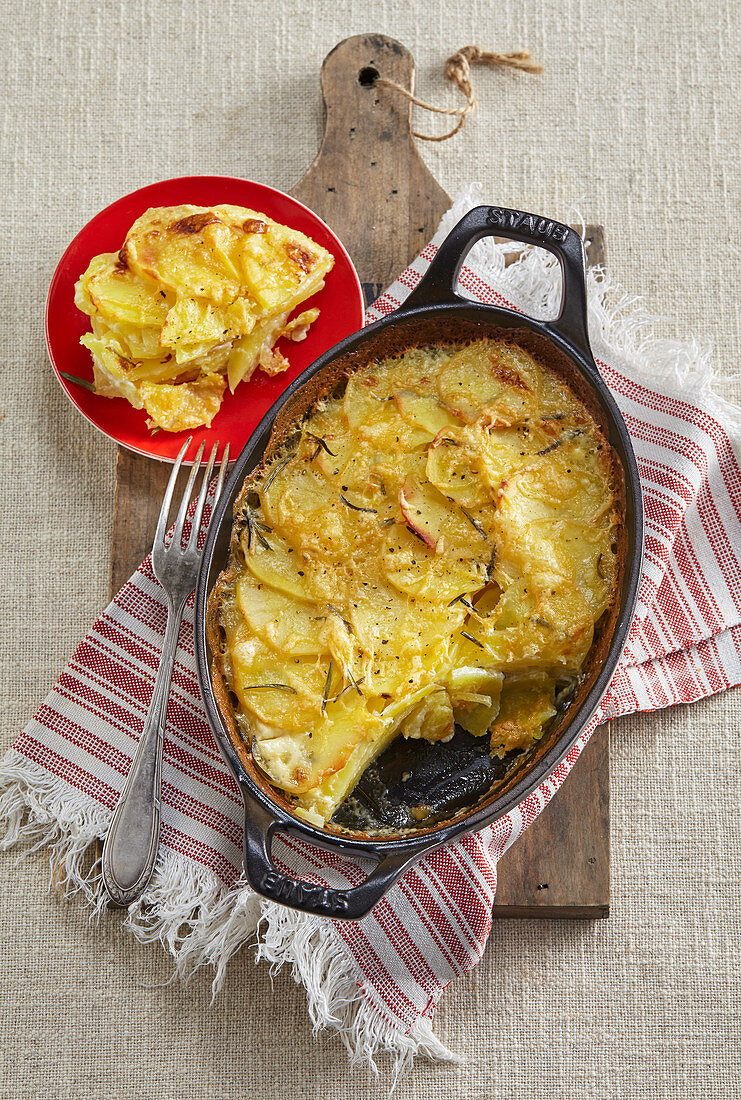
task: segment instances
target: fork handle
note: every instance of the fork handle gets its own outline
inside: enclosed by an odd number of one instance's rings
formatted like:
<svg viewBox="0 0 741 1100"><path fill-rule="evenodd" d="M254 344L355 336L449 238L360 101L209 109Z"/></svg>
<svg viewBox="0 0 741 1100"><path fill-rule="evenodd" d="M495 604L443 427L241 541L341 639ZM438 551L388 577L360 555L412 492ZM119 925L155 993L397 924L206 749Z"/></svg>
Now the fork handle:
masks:
<svg viewBox="0 0 741 1100"><path fill-rule="evenodd" d="M169 694L184 604L175 605L168 600L168 615L161 658L150 704L138 746L124 787L105 838L102 855L102 874L105 887L113 904L120 907L127 907L142 894L151 879L159 848L161 779L163 745Z"/></svg>

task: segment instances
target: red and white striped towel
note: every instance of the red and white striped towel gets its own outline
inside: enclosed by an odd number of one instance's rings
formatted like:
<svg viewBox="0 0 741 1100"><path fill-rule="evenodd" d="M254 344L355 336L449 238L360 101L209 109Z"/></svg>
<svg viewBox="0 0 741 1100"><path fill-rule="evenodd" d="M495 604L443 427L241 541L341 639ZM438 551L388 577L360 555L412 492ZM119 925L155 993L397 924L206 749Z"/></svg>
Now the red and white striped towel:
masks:
<svg viewBox="0 0 741 1100"><path fill-rule="evenodd" d="M228 959L264 917L257 955L278 964L288 962L305 985L314 1024L337 1030L353 1058L372 1060L379 1049L391 1050L399 1066L421 1052L436 1058L453 1057L434 1036L430 1021L445 985L479 961L490 931L498 859L533 820L564 781L597 723L626 713L690 702L741 683L741 473L733 445L741 429L740 412L711 393L709 371L698 348L649 338L644 315L614 305L604 277L589 274L590 330L598 364L628 424L638 459L646 513L645 559L636 617L620 665L591 725L548 780L502 821L429 856L410 870L365 920L351 924L310 917L258 899L241 883L242 807L239 791L222 761L204 717L194 668L192 604L183 624L168 716L164 758L161 857L148 893L128 914L127 924L141 940L160 938L183 968L208 961L215 966L217 987ZM94 839L103 835L130 765L150 697L165 626L165 604L147 559L101 616L2 763L0 811L8 827L6 846L24 837L54 844L69 887L83 890L93 905L103 906L96 873L82 875L82 856ZM494 242L484 242L462 272L461 285L472 297L542 315L557 295L554 261L537 249L508 267ZM356 865L289 838L275 842L279 862L301 877L334 885L353 885L363 874ZM477 198L469 191L448 214L435 239L368 313L369 321L393 310L422 276L444 232Z"/></svg>

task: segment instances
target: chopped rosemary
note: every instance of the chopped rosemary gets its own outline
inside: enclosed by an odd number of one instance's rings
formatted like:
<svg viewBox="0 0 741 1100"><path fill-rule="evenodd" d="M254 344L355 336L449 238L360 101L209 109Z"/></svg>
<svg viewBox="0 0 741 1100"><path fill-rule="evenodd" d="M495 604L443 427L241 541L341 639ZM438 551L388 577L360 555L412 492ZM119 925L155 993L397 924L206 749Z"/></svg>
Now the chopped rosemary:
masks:
<svg viewBox="0 0 741 1100"><path fill-rule="evenodd" d="M461 635L474 644L478 647L484 649L483 643L470 634L464 631L461 631Z"/></svg>
<svg viewBox="0 0 741 1100"><path fill-rule="evenodd" d="M333 662L330 660L326 679L323 691L321 709L324 713L327 704L333 673Z"/></svg>
<svg viewBox="0 0 741 1100"><path fill-rule="evenodd" d="M368 513L377 514L377 510L372 508L364 507L354 504L347 499L341 492L340 495L340 499L350 508L355 511Z"/></svg>
<svg viewBox="0 0 741 1100"><path fill-rule="evenodd" d="M278 690L286 692L290 694L297 694L297 690L290 685L282 683L270 683L266 684L246 685L241 689L245 691L260 690Z"/></svg>
<svg viewBox="0 0 741 1100"><path fill-rule="evenodd" d="M477 532L486 540L487 534L478 522L466 509L461 506L461 511Z"/></svg>
<svg viewBox="0 0 741 1100"><path fill-rule="evenodd" d="M266 492L279 472L286 466L293 456L289 455L278 463L273 469L262 487L262 491Z"/></svg>
<svg viewBox="0 0 741 1100"><path fill-rule="evenodd" d="M605 576L602 567L603 554L600 553L597 560L596 567L596 571L598 575L601 579L605 579Z"/></svg>
<svg viewBox="0 0 741 1100"><path fill-rule="evenodd" d="M93 393L97 392L93 383L85 379L80 378L64 371L59 370L59 373L61 377L74 384Z"/></svg>
<svg viewBox="0 0 741 1100"><path fill-rule="evenodd" d="M387 528L393 525L395 522L394 517L381 521L381 527Z"/></svg>

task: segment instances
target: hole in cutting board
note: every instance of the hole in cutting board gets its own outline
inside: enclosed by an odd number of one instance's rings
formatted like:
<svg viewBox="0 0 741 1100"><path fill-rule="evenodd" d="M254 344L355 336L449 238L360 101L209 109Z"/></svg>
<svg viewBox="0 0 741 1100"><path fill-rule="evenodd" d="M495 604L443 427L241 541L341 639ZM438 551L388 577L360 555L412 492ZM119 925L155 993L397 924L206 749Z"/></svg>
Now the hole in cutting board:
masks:
<svg viewBox="0 0 741 1100"><path fill-rule="evenodd" d="M373 85L380 75L377 69L371 66L366 66L359 71L357 79L359 84L364 87L369 87Z"/></svg>

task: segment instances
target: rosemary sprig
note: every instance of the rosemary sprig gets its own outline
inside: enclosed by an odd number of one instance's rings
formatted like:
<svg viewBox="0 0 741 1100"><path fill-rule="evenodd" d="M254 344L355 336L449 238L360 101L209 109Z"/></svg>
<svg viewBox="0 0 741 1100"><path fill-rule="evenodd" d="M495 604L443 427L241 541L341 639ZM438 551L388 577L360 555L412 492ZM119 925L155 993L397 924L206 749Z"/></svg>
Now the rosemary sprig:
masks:
<svg viewBox="0 0 741 1100"><path fill-rule="evenodd" d="M550 445L543 449L536 452L536 456L544 456L558 448L562 443L564 439L560 438Z"/></svg>
<svg viewBox="0 0 741 1100"><path fill-rule="evenodd" d="M495 545L492 550L487 568L487 584L491 581L496 564L497 556L497 549Z"/></svg>
<svg viewBox="0 0 741 1100"><path fill-rule="evenodd" d="M484 619L469 599L467 598L465 593L463 593L449 602L448 607L452 606L460 602L477 621L483 623Z"/></svg>
<svg viewBox="0 0 741 1100"><path fill-rule="evenodd" d="M553 451L564 442L575 438L584 433L579 429L563 432L561 436L549 446L541 450L536 452L536 456L543 456Z"/></svg>
<svg viewBox="0 0 741 1100"><path fill-rule="evenodd" d="M364 507L354 504L347 499L341 492L340 495L340 499L351 509L360 512L375 514L377 514L377 510L372 508Z"/></svg>
<svg viewBox="0 0 741 1100"><path fill-rule="evenodd" d="M330 660L326 679L323 691L321 709L322 713L324 713L328 700L333 673L333 661Z"/></svg>
<svg viewBox="0 0 741 1100"><path fill-rule="evenodd" d="M270 683L266 684L247 685L241 689L247 691L260 690L279 690L291 694L297 694L297 690L290 685L282 683Z"/></svg>
<svg viewBox="0 0 741 1100"><path fill-rule="evenodd" d="M331 451L326 442L322 437L318 436L310 432L306 433L308 439L310 439L317 444L316 450L314 452L311 459L312 462L318 457L319 453L323 450L332 457L336 457L336 453Z"/></svg>
<svg viewBox="0 0 741 1100"><path fill-rule="evenodd" d="M340 611L333 606L334 605L328 603L327 606L330 611L335 615L341 619L347 630L350 635L354 636L354 631L352 626L348 620L342 615Z"/></svg>
<svg viewBox="0 0 741 1100"><path fill-rule="evenodd" d="M488 538L485 531L474 517L464 508L460 506L461 511L466 518L477 532L485 539Z"/></svg>
<svg viewBox="0 0 741 1100"><path fill-rule="evenodd" d="M262 491L266 492L279 472L290 462L293 456L289 455L278 463L273 469L262 487Z"/></svg>
<svg viewBox="0 0 741 1100"><path fill-rule="evenodd" d="M254 512L249 508L245 510L245 515L247 526L247 542L248 552L252 547L252 540L256 539L264 549L272 552L273 549L265 537L264 532L272 533L271 528L256 518Z"/></svg>
<svg viewBox="0 0 741 1100"><path fill-rule="evenodd" d="M470 634L464 631L461 631L461 635L481 649L485 649L483 643Z"/></svg>
<svg viewBox="0 0 741 1100"><path fill-rule="evenodd" d="M85 379L80 378L64 371L59 370L59 375L73 384L74 384L93 393L97 392L93 383Z"/></svg>
<svg viewBox="0 0 741 1100"><path fill-rule="evenodd" d="M361 677L357 682L347 668L346 672L352 683L347 684L329 701L334 702L338 700L347 692L354 688L361 697L363 693L360 690L359 685L364 682L364 677Z"/></svg>

